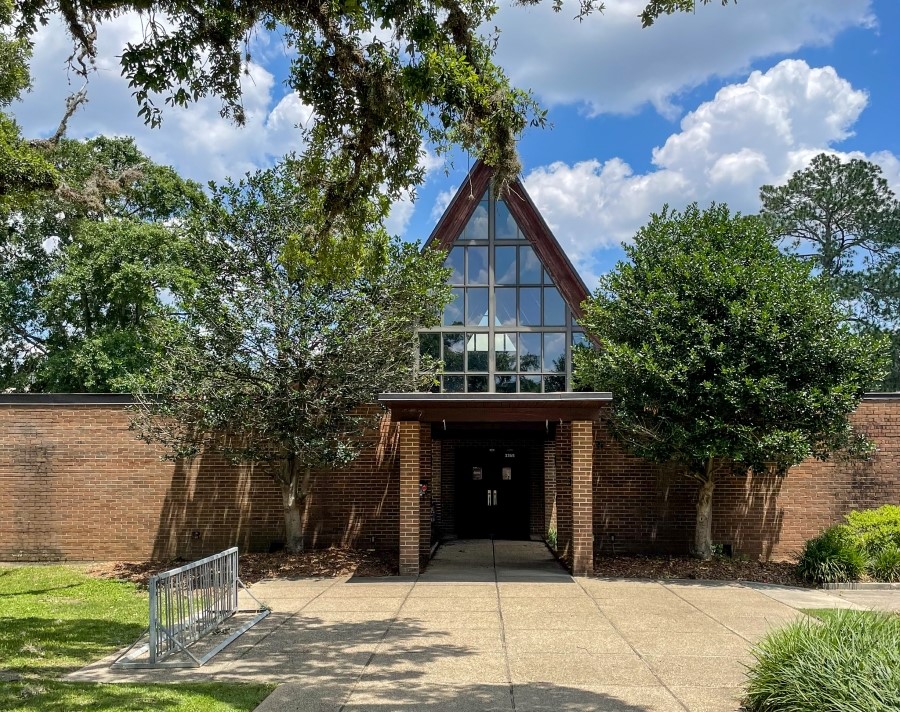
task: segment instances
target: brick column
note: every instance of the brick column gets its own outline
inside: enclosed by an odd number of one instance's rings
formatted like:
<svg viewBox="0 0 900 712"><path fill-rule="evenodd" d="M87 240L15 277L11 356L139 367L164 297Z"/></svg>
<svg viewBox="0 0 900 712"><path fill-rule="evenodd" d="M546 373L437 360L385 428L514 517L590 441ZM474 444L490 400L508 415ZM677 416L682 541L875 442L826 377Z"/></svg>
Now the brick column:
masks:
<svg viewBox="0 0 900 712"><path fill-rule="evenodd" d="M593 421L572 421L571 426L571 449L572 465L571 469L572 533L572 552L571 563L573 575L587 575L593 573L593 502L592 479L593 444Z"/></svg>
<svg viewBox="0 0 900 712"><path fill-rule="evenodd" d="M419 575L419 563L420 497L419 491L420 469L420 424L416 421L400 421L398 425L400 461L400 471L399 494L400 499L399 516L399 575Z"/></svg>

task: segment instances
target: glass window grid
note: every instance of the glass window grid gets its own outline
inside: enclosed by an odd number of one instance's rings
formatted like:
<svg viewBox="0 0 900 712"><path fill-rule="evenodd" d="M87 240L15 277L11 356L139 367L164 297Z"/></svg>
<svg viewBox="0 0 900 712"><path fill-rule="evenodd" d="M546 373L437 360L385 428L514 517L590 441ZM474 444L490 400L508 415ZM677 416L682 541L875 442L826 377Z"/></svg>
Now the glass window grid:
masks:
<svg viewBox="0 0 900 712"><path fill-rule="evenodd" d="M488 371L471 371L445 370L441 380L441 392L495 392L497 377L516 379L516 392L532 392L522 390L519 376L538 378L541 383L540 392L547 392L547 378L557 381L562 376L564 380L564 388L555 390L568 391L572 390L572 352L573 332L579 331L575 318L564 299L564 324L544 326L496 325L495 287L516 287L516 312L518 321L520 302L519 287L558 287L542 265L539 282L518 282L514 284L495 284L495 248L505 246L533 246L517 228L518 239L495 239L496 200L491 186L488 204L488 240L457 238L450 248L488 247L488 284L471 284L476 288L489 287L488 326L460 325L439 327L422 331L443 333L450 332L464 332L464 365L467 361L466 345L472 333L488 333ZM495 371L495 333L548 333L565 333L565 373L543 371ZM470 376L487 376L487 391L469 391L466 384ZM463 283L453 283L452 287L463 288L468 287L469 251L464 248ZM517 249L516 258L516 274L518 280L520 256ZM542 292L541 307L544 312L545 299ZM442 337L441 342L441 357L443 358L444 341ZM461 381L464 390L456 390ZM451 383L454 390L446 390ZM540 361L543 366L543 348ZM520 347L517 340L517 356Z"/></svg>

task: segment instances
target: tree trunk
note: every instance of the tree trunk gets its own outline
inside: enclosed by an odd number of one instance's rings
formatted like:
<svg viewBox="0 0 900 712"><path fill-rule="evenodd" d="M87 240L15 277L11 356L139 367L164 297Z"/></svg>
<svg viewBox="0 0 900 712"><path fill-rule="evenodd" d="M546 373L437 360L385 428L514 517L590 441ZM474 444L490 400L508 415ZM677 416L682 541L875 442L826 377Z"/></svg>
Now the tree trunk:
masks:
<svg viewBox="0 0 900 712"><path fill-rule="evenodd" d="M307 466L304 471L302 480L299 475L297 458L293 455L289 455L285 461L283 475L279 482L281 486L286 536L285 549L290 553L296 553L304 550L304 539L301 507L307 496L311 477L311 468Z"/></svg>
<svg viewBox="0 0 900 712"><path fill-rule="evenodd" d="M285 548L287 552L292 553L303 551L304 547L304 540L302 522L302 516L300 508L301 498L297 496L296 487L296 482L286 483L282 482L281 485L286 535Z"/></svg>
<svg viewBox="0 0 900 712"><path fill-rule="evenodd" d="M694 556L703 560L708 560L712 558L712 536L711 531L713 495L715 484L711 471L711 467L707 467L707 478L702 481L698 494L696 509L697 508L694 544L692 552Z"/></svg>

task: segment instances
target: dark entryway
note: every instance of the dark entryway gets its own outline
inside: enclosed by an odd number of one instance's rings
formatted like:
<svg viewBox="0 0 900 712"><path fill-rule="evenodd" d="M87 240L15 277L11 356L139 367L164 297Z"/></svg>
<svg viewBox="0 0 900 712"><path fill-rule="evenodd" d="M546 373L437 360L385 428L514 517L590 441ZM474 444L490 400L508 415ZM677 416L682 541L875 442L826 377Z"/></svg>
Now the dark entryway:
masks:
<svg viewBox="0 0 900 712"><path fill-rule="evenodd" d="M460 447L456 453L456 525L458 536L465 538L528 539L530 535L530 486L532 474L529 465L530 458L527 446L512 447Z"/></svg>

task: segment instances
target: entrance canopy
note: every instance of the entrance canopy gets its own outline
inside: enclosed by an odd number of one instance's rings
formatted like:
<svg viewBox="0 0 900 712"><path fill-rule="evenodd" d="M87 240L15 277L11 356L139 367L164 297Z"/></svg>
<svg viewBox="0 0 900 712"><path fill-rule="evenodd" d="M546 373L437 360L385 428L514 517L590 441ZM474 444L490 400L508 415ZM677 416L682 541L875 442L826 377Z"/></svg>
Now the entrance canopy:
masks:
<svg viewBox="0 0 900 712"><path fill-rule="evenodd" d="M379 395L378 400L391 410L393 421L448 422L511 422L572 421L592 421L604 404L612 400L612 394L608 392L560 392L556 393L385 393Z"/></svg>

